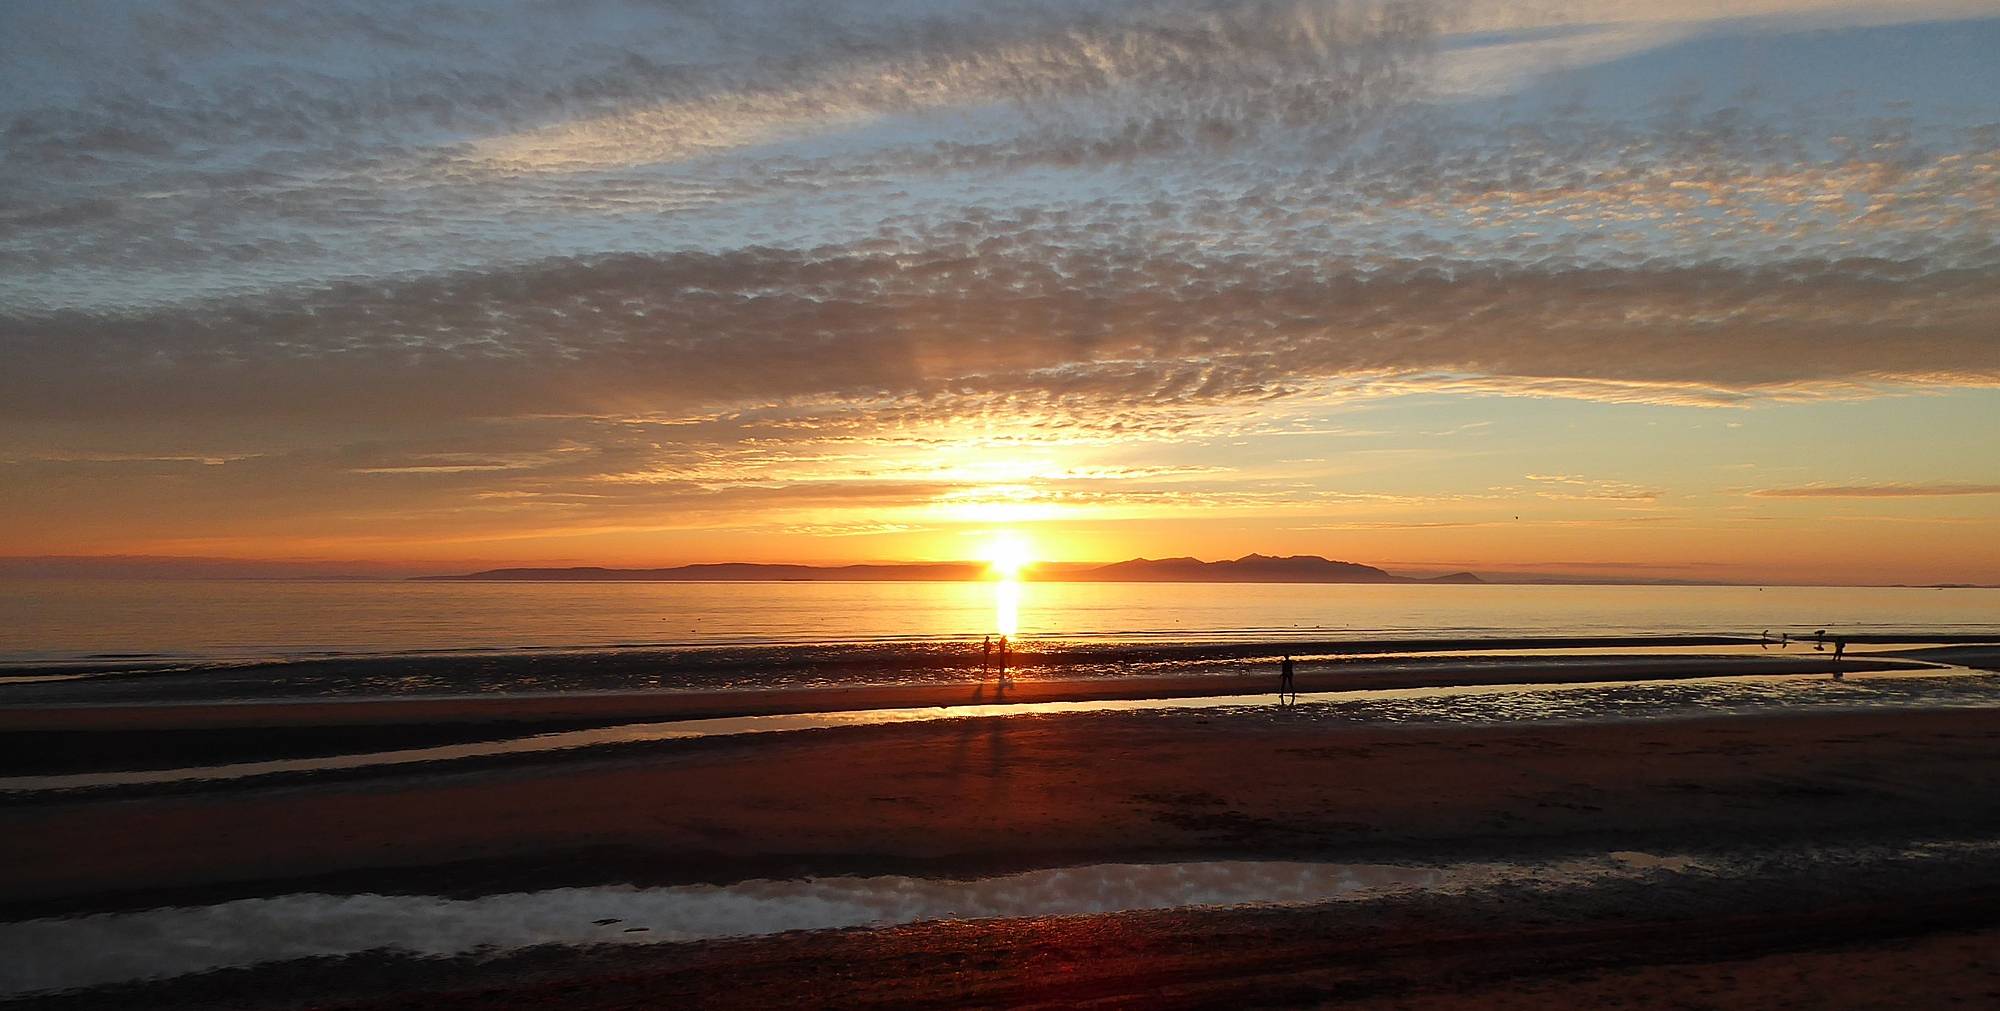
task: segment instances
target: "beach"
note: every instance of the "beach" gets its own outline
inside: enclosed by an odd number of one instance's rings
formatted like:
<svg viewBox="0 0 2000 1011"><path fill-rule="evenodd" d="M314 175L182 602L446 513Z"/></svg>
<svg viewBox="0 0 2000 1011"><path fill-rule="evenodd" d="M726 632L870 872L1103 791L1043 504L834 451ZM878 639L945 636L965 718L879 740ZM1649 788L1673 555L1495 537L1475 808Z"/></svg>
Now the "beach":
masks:
<svg viewBox="0 0 2000 1011"><path fill-rule="evenodd" d="M1848 0L1577 4L1343 0L309 0L127 0L0 5L0 1009L934 1008L2000 1008L2000 59L2000 2Z"/></svg>
<svg viewBox="0 0 2000 1011"><path fill-rule="evenodd" d="M352 999L356 1006L481 1006L473 992L503 992L526 1004L555 979L573 1007L678 999L756 1007L758 971L793 980L800 963L838 960L841 1003L921 1006L985 995L1000 1003L1094 999L1190 1006L1249 994L1281 1004L1354 998L1502 1007L1529 991L1480 983L1532 977L1550 1000L1597 1001L1659 985L1649 965L1718 959L1739 967L1709 981L1748 1000L1832 949L1858 948L1883 977L1960 957L1979 963L1977 937L2000 924L1982 889L2000 889L2000 862L1975 845L1904 859L1911 847L2000 836L2000 677L1971 668L1923 666L1886 654L1844 660L1836 681L1825 657L1650 656L1439 664L1377 672L1302 668L1300 704L1278 704L1269 672L779 691L6 708L0 728L37 737L44 785L115 765L135 769L341 754L612 727L612 737L584 746L218 778L0 793L0 920L15 924L209 907L281 895L368 895L469 899L607 886L666 889L898 875L912 881L978 880L1051 868L1251 861L1431 868L1487 861L1528 868L1629 853L1664 863L1523 904L1482 892L1388 891L1361 902L1174 908L1171 895L1080 916L923 920L898 926L603 947L583 942L422 960L374 950L76 992L65 1001L200 1006L232 972L249 981L229 1001L247 1008ZM1744 917L1741 944L1689 942L1684 923L1708 908ZM1355 925L1369 903L1415 904L1403 926ZM618 739L617 729L634 726L723 729L685 739ZM795 717L851 720L814 729L744 729L741 722ZM1682 858L1737 866L1725 876L1687 871ZM1447 985L1426 977L1434 966L1469 958ZM1448 957L1425 947L1439 930L1460 939ZM1019 991L1076 974L1077 990ZM1959 646L1942 654L1978 663L1990 653Z"/></svg>
<svg viewBox="0 0 2000 1011"><path fill-rule="evenodd" d="M253 782L151 797L18 801L0 809L8 871L1 911L38 914L300 890L512 890L614 880L652 884L905 870L961 875L1070 863L1190 859L1222 853L1256 858L1397 859L1459 855L1489 846L1508 853L1701 845L1753 840L1899 837L1989 829L2000 823L2000 725L1986 710L1742 717L1544 727L1327 725L1266 706L1239 711L990 718L665 743L601 757L585 752L475 766L381 770L347 785L337 776L259 787Z"/></svg>
<svg viewBox="0 0 2000 1011"><path fill-rule="evenodd" d="M1104 674L1104 663L1044 663L1032 652L1005 679L971 661L950 664L948 681L885 683L860 673L853 684L659 691L487 692L477 694L333 695L181 699L175 682L201 682L201 676L122 676L19 686L63 691L49 702L0 706L0 759L10 771L43 773L221 763L431 745L642 722L927 707L1268 695L1276 689L1273 670L1281 646L1149 648L1137 674ZM1856 656L1838 662L1821 652L1776 653L1732 640L1697 646L1655 636L1645 640L1584 641L1536 639L1425 643L1438 653L1414 653L1406 643L1367 643L1301 662L1298 685L1308 691L1647 680L1733 675L1858 673L1906 665L1909 657L1936 655L1946 662L1982 662L1991 652L1978 646L1882 647L1883 657ZM641 655L589 655L582 665L592 668L671 662ZM374 661L398 669L448 665L461 659L396 659ZM509 659L530 669L563 664L563 656ZM288 667L336 667L340 664L311 662Z"/></svg>
<svg viewBox="0 0 2000 1011"><path fill-rule="evenodd" d="M1646 1007L1878 1008L1984 1006L2000 986L1993 867L1983 867L1971 883L1962 864L1949 874L1907 867L1841 868L1856 885L1848 898L1832 898L1806 876L1775 869L1751 889L1738 882L1680 882L1575 894L1383 898L1306 911L1266 909L940 923L693 944L531 951L511 956L420 960L381 955L216 973L163 984L106 988L47 999L44 1006L64 1009L330 1006L357 1009L688 1006L752 1008L794 1003L805 993L820 1006L907 1008L954 1006L1190 1008L1224 1006L1462 1009Z"/></svg>

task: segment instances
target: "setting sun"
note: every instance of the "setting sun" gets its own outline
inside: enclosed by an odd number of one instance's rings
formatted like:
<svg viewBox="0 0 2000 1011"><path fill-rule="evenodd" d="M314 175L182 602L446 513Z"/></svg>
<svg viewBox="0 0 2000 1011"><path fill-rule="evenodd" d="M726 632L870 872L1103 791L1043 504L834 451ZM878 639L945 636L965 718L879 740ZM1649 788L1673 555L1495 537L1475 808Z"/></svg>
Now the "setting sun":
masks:
<svg viewBox="0 0 2000 1011"><path fill-rule="evenodd" d="M995 536L987 545L984 556L992 573L1003 581L1017 579L1023 570L1034 563L1034 553L1028 540L1021 535L1010 531Z"/></svg>

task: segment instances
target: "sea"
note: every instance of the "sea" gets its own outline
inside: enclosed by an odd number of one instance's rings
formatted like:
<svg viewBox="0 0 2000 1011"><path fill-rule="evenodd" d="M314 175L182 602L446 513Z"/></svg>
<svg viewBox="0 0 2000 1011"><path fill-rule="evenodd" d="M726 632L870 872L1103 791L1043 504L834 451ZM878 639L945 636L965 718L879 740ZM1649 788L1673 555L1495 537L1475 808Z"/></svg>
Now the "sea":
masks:
<svg viewBox="0 0 2000 1011"><path fill-rule="evenodd" d="M1016 582L522 583L284 580L32 580L0 581L0 705L69 699L86 686L59 682L110 679L87 698L145 699L147 687L205 685L197 695L470 693L782 686L977 677L986 640L1005 635L1024 666L1059 662L1072 675L1172 662L1260 655L1262 650L1421 649L1424 645L1604 637L1796 637L1813 633L1950 641L2000 637L2000 589L1847 587L1066 583Z"/></svg>

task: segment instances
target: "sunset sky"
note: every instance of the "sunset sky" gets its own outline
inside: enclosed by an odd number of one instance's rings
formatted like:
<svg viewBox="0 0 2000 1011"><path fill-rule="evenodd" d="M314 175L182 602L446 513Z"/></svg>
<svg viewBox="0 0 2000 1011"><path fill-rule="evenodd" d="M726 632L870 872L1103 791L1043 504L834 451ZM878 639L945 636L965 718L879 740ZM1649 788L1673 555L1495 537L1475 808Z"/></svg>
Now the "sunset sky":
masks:
<svg viewBox="0 0 2000 1011"><path fill-rule="evenodd" d="M139 555L368 561L441 572L488 565L957 559L1014 530L1045 560L1312 552L1402 571L1747 581L2000 582L2000 1L1310 2L801 0L137 3L8 4L0 24L0 555Z"/></svg>

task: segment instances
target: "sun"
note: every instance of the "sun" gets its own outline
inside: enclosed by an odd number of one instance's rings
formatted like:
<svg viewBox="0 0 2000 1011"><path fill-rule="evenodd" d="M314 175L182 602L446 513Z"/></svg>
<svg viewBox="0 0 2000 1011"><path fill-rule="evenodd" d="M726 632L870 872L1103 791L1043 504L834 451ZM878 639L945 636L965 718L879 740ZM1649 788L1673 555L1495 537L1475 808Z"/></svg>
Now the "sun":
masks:
<svg viewBox="0 0 2000 1011"><path fill-rule="evenodd" d="M986 544L985 558L992 573L1002 580L1016 580L1022 571L1033 564L1034 560L1032 548L1027 539L1015 532L1007 531L998 534Z"/></svg>

